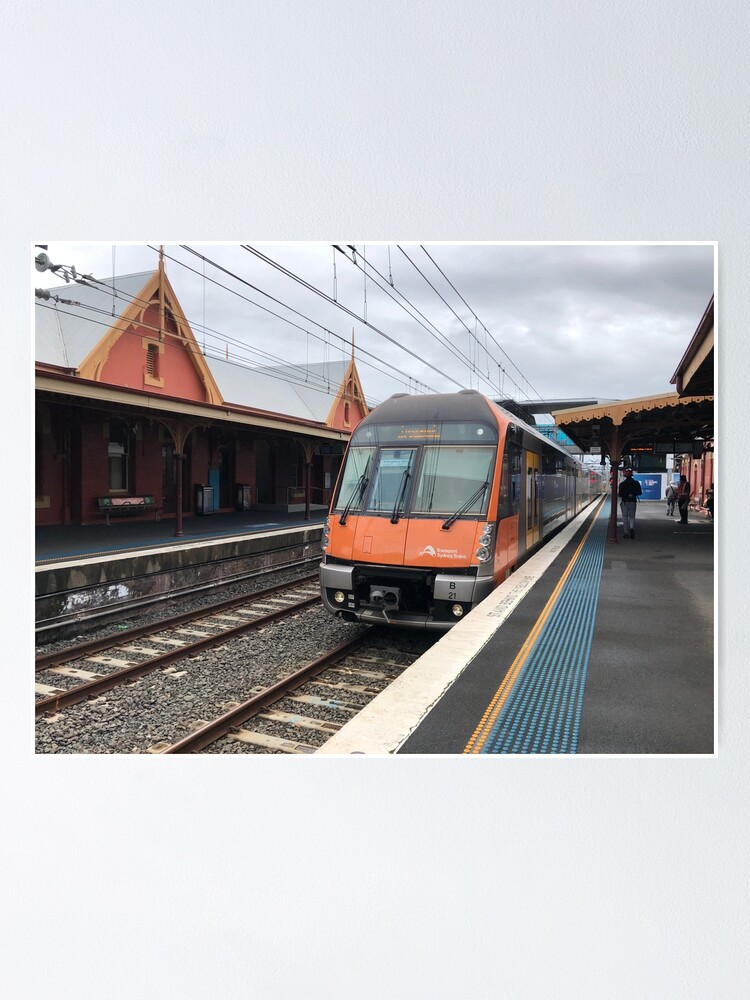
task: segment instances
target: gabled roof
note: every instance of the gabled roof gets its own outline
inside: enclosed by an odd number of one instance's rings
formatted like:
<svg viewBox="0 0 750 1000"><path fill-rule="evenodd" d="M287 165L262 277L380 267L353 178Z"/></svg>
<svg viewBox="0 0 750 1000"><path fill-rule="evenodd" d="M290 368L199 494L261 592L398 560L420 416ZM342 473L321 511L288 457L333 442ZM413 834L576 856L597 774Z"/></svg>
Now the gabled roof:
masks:
<svg viewBox="0 0 750 1000"><path fill-rule="evenodd" d="M337 405L345 395L347 383L351 380L354 390L352 398L358 400L366 414L366 404L354 359L306 365L251 367L241 360L205 354L200 348L165 273L160 269L153 272L137 273L91 284L69 284L49 288L50 300L37 301L35 322L36 362L40 370L47 367L67 369L79 377L99 381L102 368L113 344L129 324L139 325L145 307L158 296L160 285L181 337L190 343L194 363L207 390L207 401L333 426Z"/></svg>
<svg viewBox="0 0 750 1000"><path fill-rule="evenodd" d="M35 309L35 358L37 362L77 370L82 362L97 345L131 302L137 299L154 272L144 272L113 278L95 285L78 283L56 286L48 290L52 298L48 301L37 301Z"/></svg>
<svg viewBox="0 0 750 1000"><path fill-rule="evenodd" d="M326 422L333 425L339 403L344 400L357 403L361 411L362 417L367 415L368 409L363 389L361 384L352 353L352 357L346 366L343 376L339 382L339 387L334 401L326 418Z"/></svg>
<svg viewBox="0 0 750 1000"><path fill-rule="evenodd" d="M170 321L174 328L169 337L178 341L185 350L202 384L207 402L218 404L223 402L217 385L199 347L185 315L160 261L158 269L150 275L141 290L125 306L102 338L79 364L77 373L83 378L100 380L110 352L121 336L126 335L129 329L144 330L154 338L162 336L161 325L167 326L166 313L168 308ZM161 316L157 326L146 324L146 310L158 306Z"/></svg>

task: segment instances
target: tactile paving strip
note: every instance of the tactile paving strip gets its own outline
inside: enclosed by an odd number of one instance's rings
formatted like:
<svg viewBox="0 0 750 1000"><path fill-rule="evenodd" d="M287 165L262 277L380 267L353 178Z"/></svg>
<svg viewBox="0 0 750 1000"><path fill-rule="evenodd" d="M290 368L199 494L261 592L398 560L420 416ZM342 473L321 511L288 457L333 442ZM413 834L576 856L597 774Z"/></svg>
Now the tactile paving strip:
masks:
<svg viewBox="0 0 750 1000"><path fill-rule="evenodd" d="M577 748L586 675L594 629L609 518L609 501L603 506L567 572L567 577L530 649L525 652L525 660L499 710L490 714L474 735L465 752L478 753L575 753Z"/></svg>

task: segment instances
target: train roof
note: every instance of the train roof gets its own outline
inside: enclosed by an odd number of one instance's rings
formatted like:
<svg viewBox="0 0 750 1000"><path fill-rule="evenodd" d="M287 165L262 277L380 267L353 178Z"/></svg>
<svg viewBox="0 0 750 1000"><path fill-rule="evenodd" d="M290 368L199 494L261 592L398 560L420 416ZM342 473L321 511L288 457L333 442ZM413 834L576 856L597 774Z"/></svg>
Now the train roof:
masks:
<svg viewBox="0 0 750 1000"><path fill-rule="evenodd" d="M476 390L462 390L454 393L413 395L403 393L394 395L377 406L358 426L374 423L390 423L457 421L489 422L496 426L504 419L514 426L519 440L534 438L577 464L581 464L579 459L540 431L534 424L529 424L518 415L511 412Z"/></svg>
<svg viewBox="0 0 750 1000"><path fill-rule="evenodd" d="M378 405L362 422L374 422L393 423L413 421L433 421L490 420L495 424L497 418L488 399L476 390L462 390L455 393L420 395L396 394Z"/></svg>

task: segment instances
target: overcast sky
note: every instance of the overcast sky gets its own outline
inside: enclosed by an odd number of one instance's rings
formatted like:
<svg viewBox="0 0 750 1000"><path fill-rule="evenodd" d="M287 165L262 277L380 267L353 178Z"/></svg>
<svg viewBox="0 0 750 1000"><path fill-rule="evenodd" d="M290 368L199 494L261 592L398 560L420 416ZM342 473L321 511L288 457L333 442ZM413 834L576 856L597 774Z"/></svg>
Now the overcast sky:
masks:
<svg viewBox="0 0 750 1000"><path fill-rule="evenodd" d="M246 244L269 261L236 244L164 244L166 271L199 343L211 354L245 365L318 362L349 357L354 330L357 363L366 397L371 405L398 391L453 391L475 387L489 395L517 399L623 399L672 391L671 378L714 291L714 248L713 244L338 244L343 253L324 243ZM103 279L157 268L158 244L50 243L47 251L51 261ZM49 271L39 273L32 264L32 282L36 287L60 285L60 278ZM67 285L66 297L74 298L73 285Z"/></svg>

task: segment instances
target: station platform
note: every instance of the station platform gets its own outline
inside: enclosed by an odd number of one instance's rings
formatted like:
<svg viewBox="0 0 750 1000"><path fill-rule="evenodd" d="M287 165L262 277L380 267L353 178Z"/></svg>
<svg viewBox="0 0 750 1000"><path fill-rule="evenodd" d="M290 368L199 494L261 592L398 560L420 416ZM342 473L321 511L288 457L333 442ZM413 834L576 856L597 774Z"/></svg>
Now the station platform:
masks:
<svg viewBox="0 0 750 1000"><path fill-rule="evenodd" d="M618 524L618 542L607 542L610 500L593 504L520 568L317 752L322 755L461 754L711 755L716 753L714 606L714 523L704 514L691 511L687 526L666 515L663 501L639 502L634 539L624 538Z"/></svg>
<svg viewBox="0 0 750 1000"><path fill-rule="evenodd" d="M316 509L306 521L303 512L295 513L260 511L218 513L183 517L183 536L175 536L175 519L169 518L142 520L122 519L106 524L41 526L35 529L35 558L37 566L41 564L179 545L201 540L220 539L252 532L265 532L291 527L322 525L328 512Z"/></svg>
<svg viewBox="0 0 750 1000"><path fill-rule="evenodd" d="M302 513L256 511L221 513L183 518L183 535L175 536L175 520L122 520L93 525L40 527L36 529L35 576L35 625L37 638L44 639L48 635L78 634L81 620L126 615L147 604L235 582L251 573L308 565L312 569L319 557L325 511L314 511L307 521Z"/></svg>

